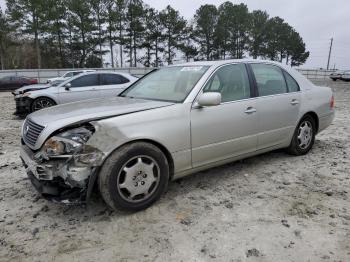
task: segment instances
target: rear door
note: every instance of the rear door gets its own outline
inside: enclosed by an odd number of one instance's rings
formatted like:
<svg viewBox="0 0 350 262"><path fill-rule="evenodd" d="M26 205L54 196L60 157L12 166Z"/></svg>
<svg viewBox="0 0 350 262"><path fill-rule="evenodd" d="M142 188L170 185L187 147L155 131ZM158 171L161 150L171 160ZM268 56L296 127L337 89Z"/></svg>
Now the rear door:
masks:
<svg viewBox="0 0 350 262"><path fill-rule="evenodd" d="M101 75L101 84L99 88L99 92L101 97L107 97L116 96L120 94L125 88L129 86L130 82L130 80L123 76L119 74L104 73L102 74Z"/></svg>
<svg viewBox="0 0 350 262"><path fill-rule="evenodd" d="M258 97L256 100L257 120L259 132L258 139L258 150L276 146L284 144L289 142L294 131L298 118L300 107L300 96L299 87L295 80L281 68L274 65L260 63L262 64L250 64L256 82ZM290 89L290 92L287 84L289 81Z"/></svg>
<svg viewBox="0 0 350 262"><path fill-rule="evenodd" d="M59 103L66 103L83 100L96 98L100 98L99 89L99 74L89 74L87 75L83 75L74 79L70 81L71 87L68 88L64 86L59 87Z"/></svg>

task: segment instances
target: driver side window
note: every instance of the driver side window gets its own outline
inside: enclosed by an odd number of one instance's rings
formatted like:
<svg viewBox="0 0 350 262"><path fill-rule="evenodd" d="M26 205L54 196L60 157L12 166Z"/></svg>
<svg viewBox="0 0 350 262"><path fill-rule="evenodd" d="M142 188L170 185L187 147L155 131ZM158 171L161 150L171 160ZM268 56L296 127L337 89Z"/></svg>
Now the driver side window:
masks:
<svg viewBox="0 0 350 262"><path fill-rule="evenodd" d="M227 102L240 100L250 98L250 85L248 75L244 64L236 64L224 66L217 70L206 85L203 90L203 92L220 92L222 97L222 102Z"/></svg>

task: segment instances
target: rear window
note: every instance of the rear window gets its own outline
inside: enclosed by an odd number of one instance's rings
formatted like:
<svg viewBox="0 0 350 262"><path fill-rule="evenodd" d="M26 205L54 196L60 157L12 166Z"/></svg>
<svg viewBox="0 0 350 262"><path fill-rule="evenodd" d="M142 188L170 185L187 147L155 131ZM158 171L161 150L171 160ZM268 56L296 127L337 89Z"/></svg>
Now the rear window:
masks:
<svg viewBox="0 0 350 262"><path fill-rule="evenodd" d="M104 85L113 85L124 84L129 82L129 80L123 76L118 74L101 74L101 84Z"/></svg>
<svg viewBox="0 0 350 262"><path fill-rule="evenodd" d="M296 92L300 91L299 85L298 84L295 79L286 72L284 70L284 73L287 84L289 92Z"/></svg>

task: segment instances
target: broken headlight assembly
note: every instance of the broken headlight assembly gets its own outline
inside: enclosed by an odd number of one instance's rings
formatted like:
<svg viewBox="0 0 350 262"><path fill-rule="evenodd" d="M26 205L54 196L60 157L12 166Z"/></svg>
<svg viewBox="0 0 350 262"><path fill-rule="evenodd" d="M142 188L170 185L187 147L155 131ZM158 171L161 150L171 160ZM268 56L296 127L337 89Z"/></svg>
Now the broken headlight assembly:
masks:
<svg viewBox="0 0 350 262"><path fill-rule="evenodd" d="M41 153L42 156L46 156L46 158L55 157L65 155L73 155L82 151L86 142L89 140L93 133L93 128L89 126L84 127L80 127L68 130L58 134L54 136L47 140L42 148Z"/></svg>

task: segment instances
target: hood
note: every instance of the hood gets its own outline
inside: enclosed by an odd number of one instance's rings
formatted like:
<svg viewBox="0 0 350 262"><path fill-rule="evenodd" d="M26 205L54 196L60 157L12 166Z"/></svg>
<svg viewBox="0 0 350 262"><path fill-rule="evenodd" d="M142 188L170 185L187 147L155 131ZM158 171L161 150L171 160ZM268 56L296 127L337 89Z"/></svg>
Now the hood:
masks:
<svg viewBox="0 0 350 262"><path fill-rule="evenodd" d="M43 126L44 129L38 140L34 149L38 149L47 138L50 135L54 132L69 125L96 120L143 111L172 105L175 103L149 100L127 98L121 97L112 97L114 98L102 99L95 99L59 105L38 111L31 114L27 117L29 119L36 124Z"/></svg>
<svg viewBox="0 0 350 262"><path fill-rule="evenodd" d="M49 88L51 86L48 84L34 84L32 85L28 85L15 90L13 93L15 95L17 95L25 93L25 92L38 90L45 89Z"/></svg>
<svg viewBox="0 0 350 262"><path fill-rule="evenodd" d="M46 81L51 82L58 80L63 80L66 78L60 77L54 77L56 78L51 78Z"/></svg>

